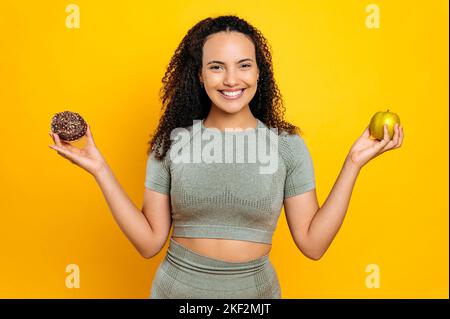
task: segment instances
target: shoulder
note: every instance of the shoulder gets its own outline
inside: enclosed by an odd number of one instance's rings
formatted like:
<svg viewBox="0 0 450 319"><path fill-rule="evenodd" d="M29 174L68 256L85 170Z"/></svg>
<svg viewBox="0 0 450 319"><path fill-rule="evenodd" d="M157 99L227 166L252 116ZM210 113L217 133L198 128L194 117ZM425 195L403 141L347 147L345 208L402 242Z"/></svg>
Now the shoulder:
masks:
<svg viewBox="0 0 450 319"><path fill-rule="evenodd" d="M282 131L279 136L279 143L278 147L280 155L284 163L288 167L293 167L299 163L304 162L305 160L310 158L310 153L305 141L303 137L296 133L290 134L284 131Z"/></svg>
<svg viewBox="0 0 450 319"><path fill-rule="evenodd" d="M291 134L285 131L281 131L279 135L279 143L280 151L283 153L290 153L300 151L305 148L306 148L306 144L305 141L302 136L301 136L297 133L295 133Z"/></svg>

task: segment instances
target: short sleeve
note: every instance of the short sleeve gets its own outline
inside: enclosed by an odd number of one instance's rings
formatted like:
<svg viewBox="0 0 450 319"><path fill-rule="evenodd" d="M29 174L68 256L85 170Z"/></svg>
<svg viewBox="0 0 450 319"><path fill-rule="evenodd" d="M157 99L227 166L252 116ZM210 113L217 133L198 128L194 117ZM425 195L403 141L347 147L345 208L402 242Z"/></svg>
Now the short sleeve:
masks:
<svg viewBox="0 0 450 319"><path fill-rule="evenodd" d="M304 193L315 188L315 179L314 168L311 155L303 138L296 134L289 134L291 135L286 135L282 141L284 150L283 155L286 167L286 175L284 191L284 198L286 198Z"/></svg>
<svg viewBox="0 0 450 319"><path fill-rule="evenodd" d="M146 167L145 186L146 188L165 194L170 194L171 177L170 173L170 169L169 154L167 153L163 160L159 160L155 158L155 151L153 150L148 157Z"/></svg>

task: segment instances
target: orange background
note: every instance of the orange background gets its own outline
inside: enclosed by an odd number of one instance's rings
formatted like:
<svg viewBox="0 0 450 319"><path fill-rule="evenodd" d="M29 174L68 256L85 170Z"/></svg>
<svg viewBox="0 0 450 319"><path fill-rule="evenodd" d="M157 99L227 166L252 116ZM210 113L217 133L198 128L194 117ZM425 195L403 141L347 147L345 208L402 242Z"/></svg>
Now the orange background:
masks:
<svg viewBox="0 0 450 319"><path fill-rule="evenodd" d="M365 23L368 3L359 1L247 1L238 5L221 1L130 1L123 3L107 1L75 1L80 9L80 29L69 29L65 26L67 1L0 1L0 101L2 116L3 145L0 158L0 244L0 298L147 298L155 271L165 254L168 245L153 259L147 260L140 256L116 224L98 186L90 175L61 157L47 146L53 143L48 135L52 115L67 109L80 113L91 126L97 145L132 201L141 209L143 198L147 142L159 119L161 104L157 96L165 69L175 49L188 30L201 19L226 14L237 14L261 30L271 44L275 76L285 101L286 119L302 128L314 161L319 201L322 206L336 180L347 152L366 127L375 112L389 108L400 116L406 134L402 147L374 159L361 172L354 188L348 212L342 227L324 257L318 262L307 259L294 245L283 211L274 237L271 258L280 280L283 298L448 298L448 127L448 2L372 1L380 7L380 29L368 29ZM65 284L68 264L77 264L80 270L80 288L67 288ZM380 288L366 288L366 266L377 264L380 270Z"/></svg>

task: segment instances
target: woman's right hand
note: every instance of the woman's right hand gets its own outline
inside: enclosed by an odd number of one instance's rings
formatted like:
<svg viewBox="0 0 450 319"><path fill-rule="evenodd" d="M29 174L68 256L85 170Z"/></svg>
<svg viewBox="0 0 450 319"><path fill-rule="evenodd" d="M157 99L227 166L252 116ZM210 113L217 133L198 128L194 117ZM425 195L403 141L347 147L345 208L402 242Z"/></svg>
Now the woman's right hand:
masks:
<svg viewBox="0 0 450 319"><path fill-rule="evenodd" d="M80 149L72 145L68 142L60 140L58 134L50 132L49 133L56 145L49 145L49 147L57 151L58 154L67 159L74 164L82 168L94 176L105 166L106 166L106 162L100 152L97 148L94 141L89 125L88 124L86 134L87 142L85 146Z"/></svg>

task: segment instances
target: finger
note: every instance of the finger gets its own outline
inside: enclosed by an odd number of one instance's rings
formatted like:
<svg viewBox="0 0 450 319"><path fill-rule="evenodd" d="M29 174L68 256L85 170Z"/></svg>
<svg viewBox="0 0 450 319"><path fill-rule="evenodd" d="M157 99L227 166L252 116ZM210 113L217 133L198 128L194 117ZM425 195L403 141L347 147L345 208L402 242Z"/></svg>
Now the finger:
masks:
<svg viewBox="0 0 450 319"><path fill-rule="evenodd" d="M398 144L399 136L400 133L399 132L398 124L397 122L394 126L394 129L393 144L395 148Z"/></svg>
<svg viewBox="0 0 450 319"><path fill-rule="evenodd" d="M56 145L62 148L63 146L61 142L58 134L54 133L53 134L53 135Z"/></svg>
<svg viewBox="0 0 450 319"><path fill-rule="evenodd" d="M72 151L74 150L74 145L73 147L70 143L63 140L60 140L61 144L66 148L67 148ZM56 143L56 141L53 133L49 132L49 136L52 138L55 143Z"/></svg>
<svg viewBox="0 0 450 319"><path fill-rule="evenodd" d="M390 141L387 125L385 123L384 128L384 138L379 142L372 146L373 151L376 153L384 152L389 146L388 145L388 144Z"/></svg>
<svg viewBox="0 0 450 319"><path fill-rule="evenodd" d="M361 135L361 136L368 137L369 137L370 134L369 129L369 125L367 125L367 126L364 130L364 131Z"/></svg>
<svg viewBox="0 0 450 319"><path fill-rule="evenodd" d="M385 140L390 141L391 139L389 135L388 126L386 123L384 126L384 133L383 140Z"/></svg>
<svg viewBox="0 0 450 319"><path fill-rule="evenodd" d="M368 138L370 137L370 133L369 126L367 126L362 135L364 137Z"/></svg>
<svg viewBox="0 0 450 319"><path fill-rule="evenodd" d="M399 128L400 134L398 145L397 147L400 147L402 144L404 136L403 130L403 126L402 128L401 124Z"/></svg>
<svg viewBox="0 0 450 319"><path fill-rule="evenodd" d="M56 144L56 136L59 136L55 133L51 132L49 133L51 137L55 144Z"/></svg>
<svg viewBox="0 0 450 319"><path fill-rule="evenodd" d="M384 139L387 139L388 143L382 148L381 153L382 153L396 146L396 139L398 139L396 129L394 124L394 131L395 131L394 135L392 139L390 138L388 129L386 123L384 130Z"/></svg>
<svg viewBox="0 0 450 319"><path fill-rule="evenodd" d="M87 127L86 135L91 138L92 136L91 129L90 131L90 127L88 124Z"/></svg>
<svg viewBox="0 0 450 319"><path fill-rule="evenodd" d="M90 127L88 124L87 129L86 135L88 139L87 138L87 143L90 145L95 145L94 138L93 140L93 135L90 129Z"/></svg>
<svg viewBox="0 0 450 319"><path fill-rule="evenodd" d="M55 134L57 141L58 142L59 142L58 146L63 148L67 150L74 151L75 151L75 147L71 144L70 143L69 141L61 140L57 134Z"/></svg>
<svg viewBox="0 0 450 319"><path fill-rule="evenodd" d="M379 140L375 137L373 135L370 130L370 129L369 125L363 133L362 136L367 138L368 139L375 141Z"/></svg>

